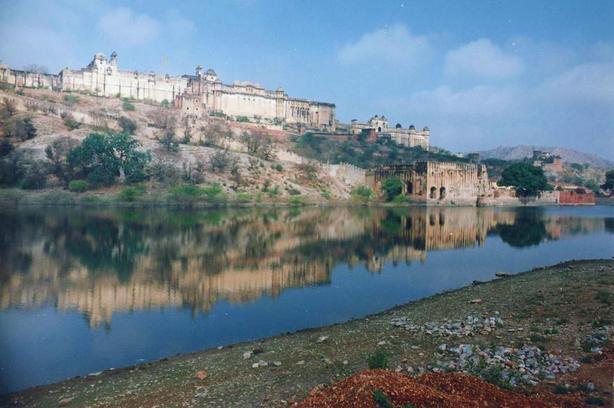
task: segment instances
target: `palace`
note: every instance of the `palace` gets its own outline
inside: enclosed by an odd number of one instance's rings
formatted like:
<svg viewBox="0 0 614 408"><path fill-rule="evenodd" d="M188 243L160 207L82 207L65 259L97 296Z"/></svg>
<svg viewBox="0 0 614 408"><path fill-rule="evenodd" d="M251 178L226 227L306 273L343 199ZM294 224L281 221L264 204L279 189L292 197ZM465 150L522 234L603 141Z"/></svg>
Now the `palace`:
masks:
<svg viewBox="0 0 614 408"><path fill-rule="evenodd" d="M387 138L393 140L398 144L408 147L422 147L424 150L429 148L430 131L428 127L424 127L422 131L417 131L414 125L410 125L409 128L403 128L401 124L397 123L394 127L389 127L388 119L384 115L380 116L376 115L369 119L368 123L360 123L355 119L351 121L350 131L352 135L357 135L366 132L372 141L378 138Z"/></svg>
<svg viewBox="0 0 614 408"><path fill-rule="evenodd" d="M231 85L224 84L212 69L203 72L202 66L197 66L195 75L173 76L118 69L117 55L114 51L108 60L102 53L97 53L87 67L78 70L64 69L57 75L16 70L0 64L0 81L16 87L46 88L61 91L85 92L100 96L129 98L139 100L148 100L173 104L189 114L212 113L219 113L234 117L243 116L261 119L276 123L300 124L310 127L334 131L336 122L334 104L289 97L280 87L276 91L266 90L260 85L247 82L236 82Z"/></svg>

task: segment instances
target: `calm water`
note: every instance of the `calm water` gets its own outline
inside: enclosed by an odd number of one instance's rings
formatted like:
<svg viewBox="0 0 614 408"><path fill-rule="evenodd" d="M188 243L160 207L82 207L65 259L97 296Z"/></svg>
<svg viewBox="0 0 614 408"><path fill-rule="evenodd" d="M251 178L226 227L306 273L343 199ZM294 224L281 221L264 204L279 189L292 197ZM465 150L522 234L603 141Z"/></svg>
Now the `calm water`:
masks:
<svg viewBox="0 0 614 408"><path fill-rule="evenodd" d="M348 320L478 280L491 279L496 271L516 272L569 259L609 257L613 256L614 207L515 209L468 208L432 209L335 209L233 210L192 212L135 210L86 211L49 209L0 211L0 394L112 367L119 367L182 353Z"/></svg>

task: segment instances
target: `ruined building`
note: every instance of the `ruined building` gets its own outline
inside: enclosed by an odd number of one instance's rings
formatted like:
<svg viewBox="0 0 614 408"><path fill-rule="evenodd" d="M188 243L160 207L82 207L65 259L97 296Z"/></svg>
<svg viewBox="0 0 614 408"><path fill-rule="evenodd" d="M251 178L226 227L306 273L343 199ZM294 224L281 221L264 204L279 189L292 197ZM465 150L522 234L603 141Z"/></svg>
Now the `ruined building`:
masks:
<svg viewBox="0 0 614 408"><path fill-rule="evenodd" d="M352 120L350 130L351 134L357 135L365 132L370 135L374 135L373 139L380 138L388 138L396 142L397 144L409 147L421 147L425 149L429 148L430 131L428 127L424 127L421 131L417 131L414 125L410 125L409 128L403 128L399 123L393 127L389 127L389 120L384 116L375 115L369 119L368 123L359 123L356 119Z"/></svg>
<svg viewBox="0 0 614 408"><path fill-rule="evenodd" d="M412 165L403 165L383 166L367 171L365 178L367 185L375 191L381 193L381 185L386 178L395 177L401 179L403 185L401 194L406 195L410 200L431 205L453 204L462 205L477 205L479 198L489 195L490 189L486 166L477 164L446 162L429 162L418 162Z"/></svg>
<svg viewBox="0 0 614 408"><path fill-rule="evenodd" d="M108 60L102 53L97 53L87 67L77 70L66 68L56 75L16 70L0 64L0 82L16 87L46 88L61 91L86 92L95 95L109 97L117 97L173 103L188 113L220 113L230 116L239 116L254 117L275 122L293 123L330 130L335 129L335 104L325 103L290 97L280 88L275 91L266 90L262 86L246 82L236 82L231 85L224 84L211 68L204 73L201 66L197 66L195 75L172 76L134 71L118 70L117 54L113 52Z"/></svg>

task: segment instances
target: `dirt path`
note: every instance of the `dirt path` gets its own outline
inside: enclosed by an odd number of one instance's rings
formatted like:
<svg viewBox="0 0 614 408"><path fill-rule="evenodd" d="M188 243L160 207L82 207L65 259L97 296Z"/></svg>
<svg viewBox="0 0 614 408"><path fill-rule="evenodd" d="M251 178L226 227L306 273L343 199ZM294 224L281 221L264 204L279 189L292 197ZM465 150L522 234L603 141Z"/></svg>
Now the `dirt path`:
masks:
<svg viewBox="0 0 614 408"><path fill-rule="evenodd" d="M606 358L614 313L614 260L596 260L564 263L438 295L369 317L340 324L171 358L152 363L90 375L4 397L0 402L2 406L52 407L204 407L287 406L306 397L311 389L320 384L327 385L367 368L367 358L377 350L386 356L390 369L407 374L462 369L502 386L535 394L541 392L567 393L581 390L583 398L593 398L592 403L612 403L612 359Z"/></svg>

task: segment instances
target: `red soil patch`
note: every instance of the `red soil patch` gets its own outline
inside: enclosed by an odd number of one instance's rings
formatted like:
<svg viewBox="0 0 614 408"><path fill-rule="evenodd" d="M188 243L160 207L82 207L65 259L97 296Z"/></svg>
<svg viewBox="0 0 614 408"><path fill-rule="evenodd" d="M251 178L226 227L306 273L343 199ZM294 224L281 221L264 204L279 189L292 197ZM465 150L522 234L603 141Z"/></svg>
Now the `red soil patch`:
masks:
<svg viewBox="0 0 614 408"><path fill-rule="evenodd" d="M415 378L391 371L378 369L364 371L347 378L327 388L315 388L307 399L297 406L304 408L322 408L326 407L345 408L380 408L373 396L373 390L381 390L395 407L404 407L410 404L416 407L458 408L459 407L493 407L522 408L559 407L572 408L585 406L579 396L560 396L550 395L530 397L522 394L501 389L478 378L460 373L428 373Z"/></svg>

